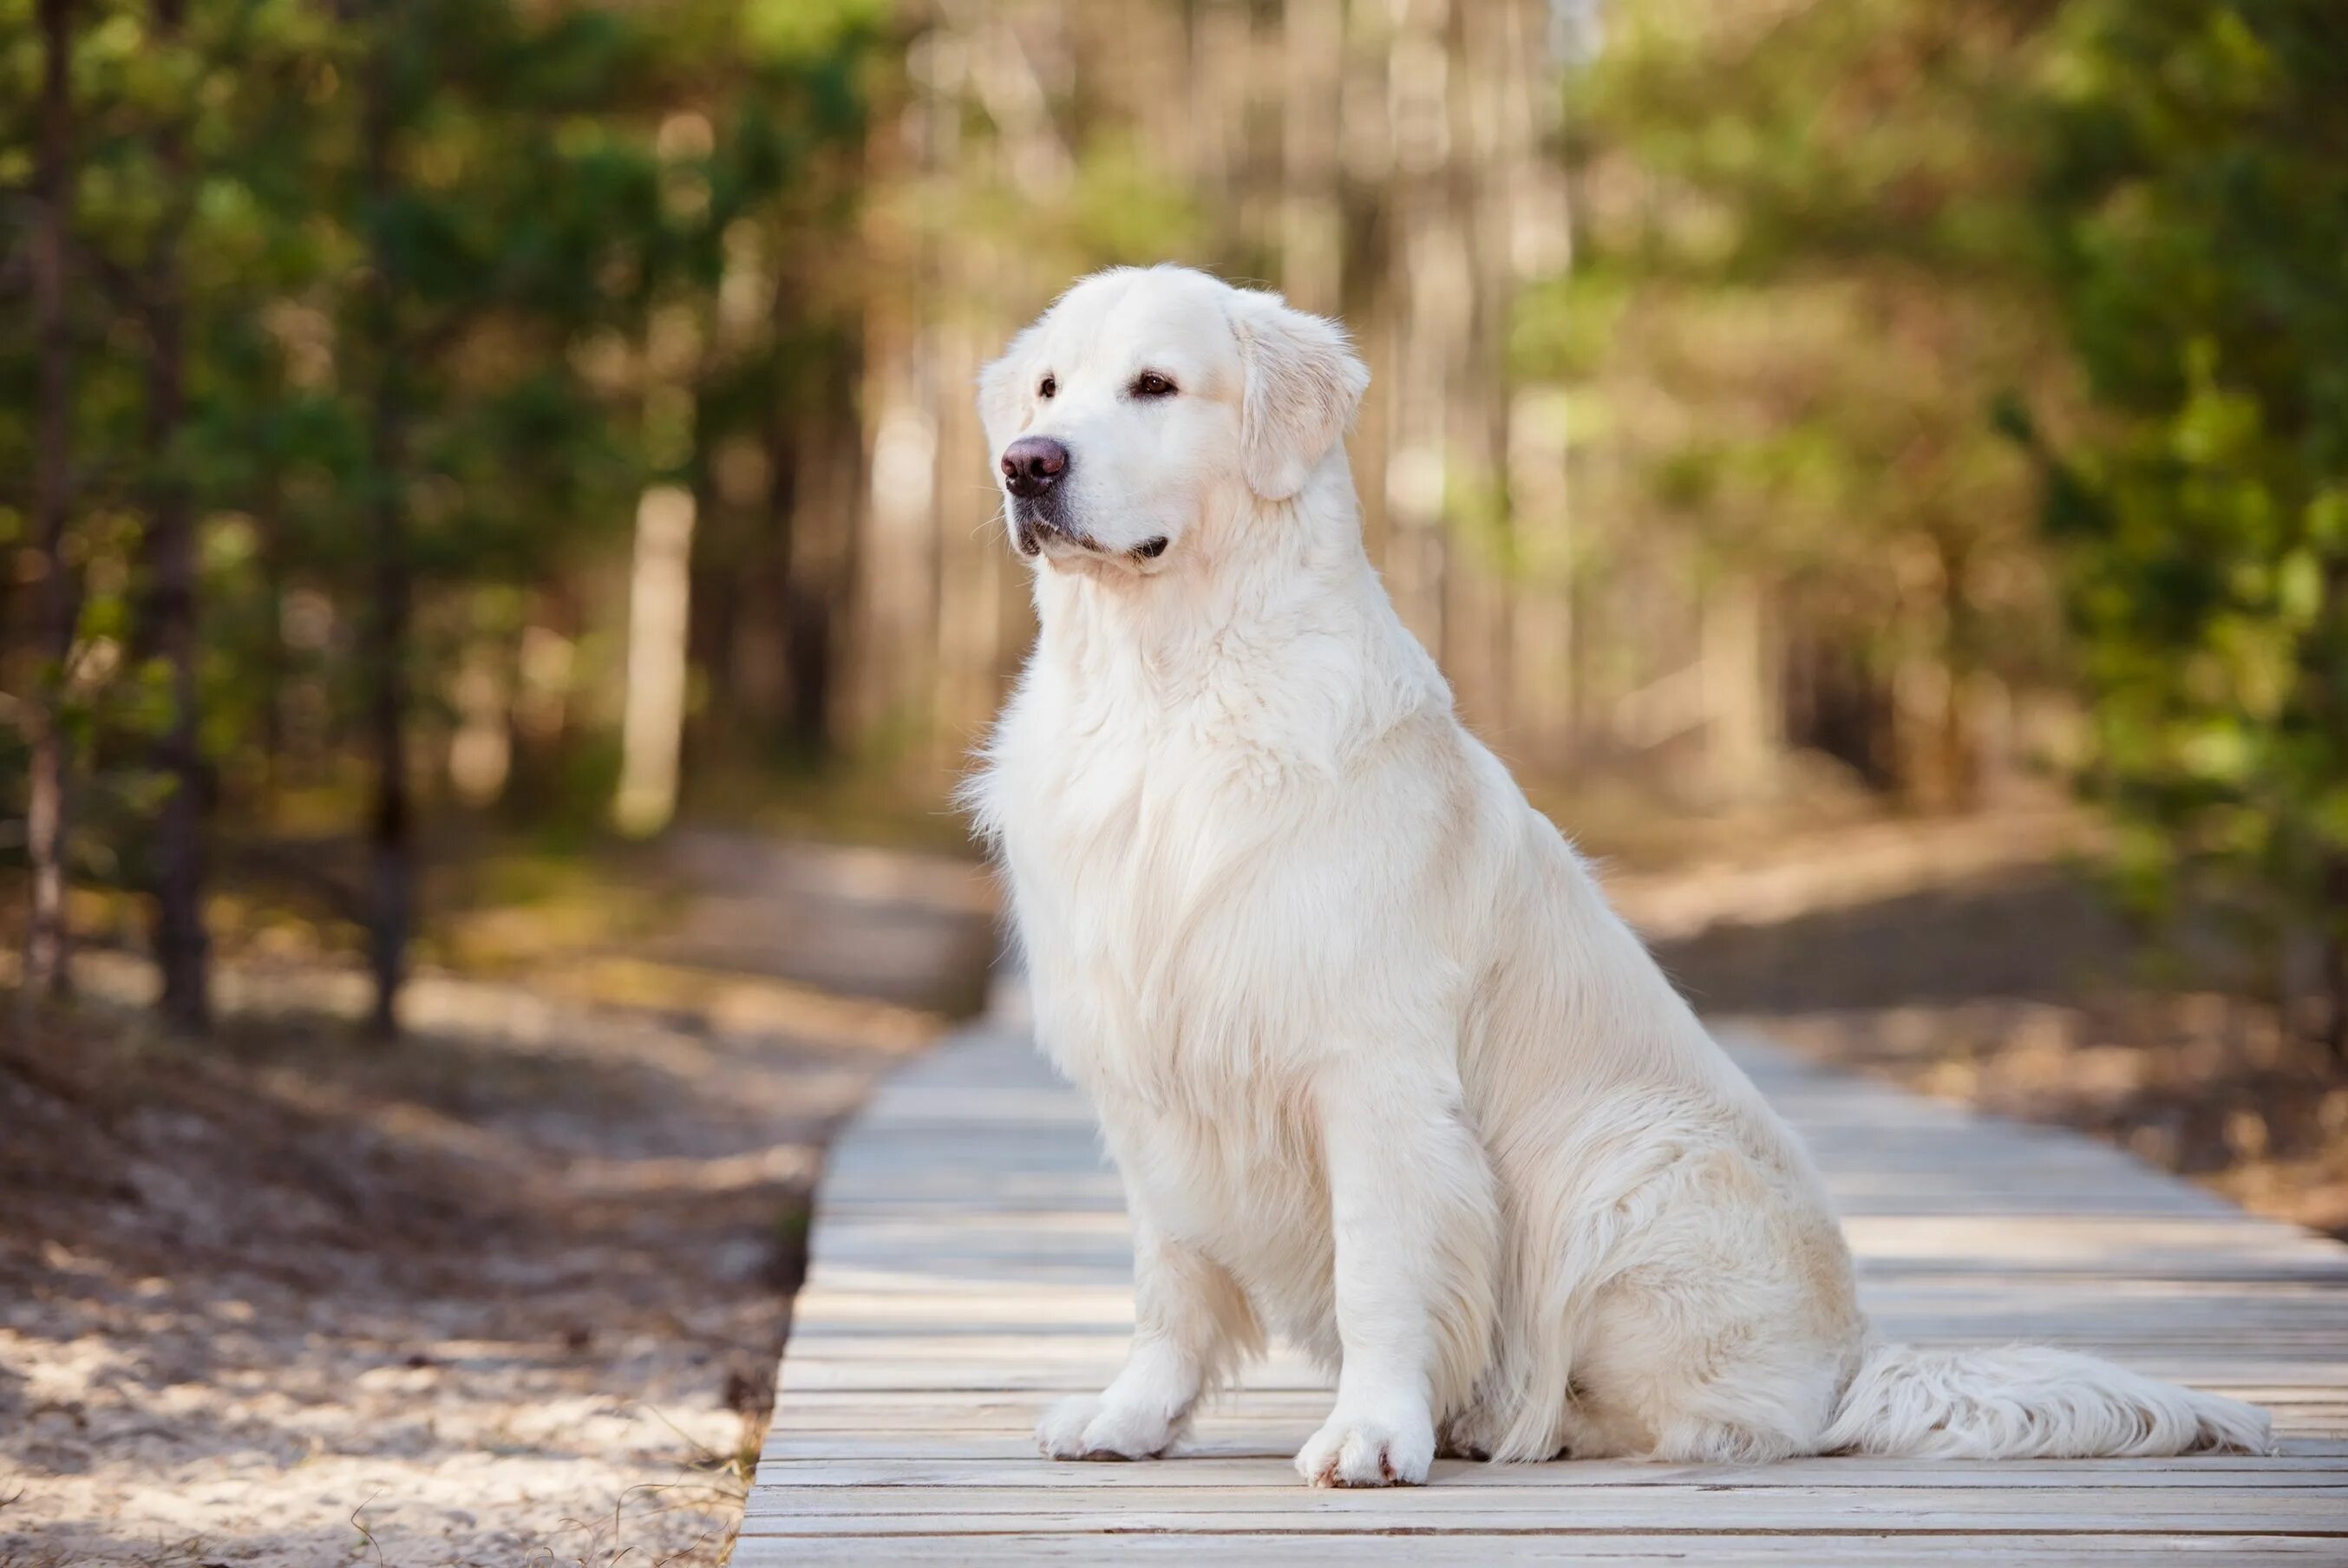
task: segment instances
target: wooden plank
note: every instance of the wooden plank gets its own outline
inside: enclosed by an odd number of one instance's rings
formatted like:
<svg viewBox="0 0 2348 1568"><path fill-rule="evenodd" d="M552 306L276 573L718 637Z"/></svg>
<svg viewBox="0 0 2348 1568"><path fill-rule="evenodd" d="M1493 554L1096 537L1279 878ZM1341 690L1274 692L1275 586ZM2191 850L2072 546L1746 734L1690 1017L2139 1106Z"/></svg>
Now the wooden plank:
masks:
<svg viewBox="0 0 2348 1568"><path fill-rule="evenodd" d="M2289 1460L2250 1456L2205 1456L2165 1460L1927 1461L1860 1459L1802 1459L1760 1467L1671 1465L1596 1460L1552 1466L1495 1465L1438 1460L1433 1481L1450 1491L1606 1488L1819 1487L1936 1490L2022 1487L2171 1490L2254 1486L2348 1494L2348 1472L2330 1458ZM990 1488L1011 1491L1110 1491L1158 1487L1293 1491L1295 1480L1279 1465L1288 1454L1264 1447L1252 1453L1185 1454L1154 1464L1069 1464L1043 1460L1032 1451L983 1459L955 1452L934 1457L840 1459L811 1444L800 1460L768 1454L769 1483L780 1487Z"/></svg>
<svg viewBox="0 0 2348 1568"><path fill-rule="evenodd" d="M1568 1536L1287 1535L1272 1543L1255 1536L1162 1535L1007 1535L942 1537L904 1533L844 1540L745 1536L731 1559L736 1568L838 1568L841 1565L1100 1563L1169 1563L1276 1562L1282 1568L1489 1568L1498 1562L1531 1568L1560 1568L1564 1565L1687 1563L1708 1568L1879 1568L2026 1564L2033 1568L2100 1568L2190 1561L2210 1563L2341 1563L2338 1542L2308 1538L2208 1535L1961 1534L1737 1537L1595 1532Z"/></svg>
<svg viewBox="0 0 2348 1568"><path fill-rule="evenodd" d="M2053 1129L2021 1128L1797 1063L1747 1038L1731 1047L1812 1144L1854 1239L1866 1305L1886 1335L1929 1345L2031 1340L2097 1349L2149 1372L2267 1403L2287 1438L2281 1456L1982 1464L1818 1458L1757 1469L1588 1462L1502 1468L1440 1461L1430 1487L1398 1492L1314 1492L1296 1483L1287 1457L1326 1413L1326 1381L1302 1358L1279 1353L1203 1413L1179 1457L1132 1465L1057 1465L1035 1457L1031 1425L1050 1397L1099 1385L1117 1366L1130 1326L1128 1227L1085 1109L1013 1034L997 1030L942 1051L901 1072L839 1143L819 1197L813 1255L736 1563L1159 1561L1281 1565L1701 1561L1709 1564L2348 1561L2348 1248L2240 1212L2112 1151Z"/></svg>
<svg viewBox="0 0 2348 1568"><path fill-rule="evenodd" d="M962 1431L870 1433L854 1431L814 1430L769 1437L761 1463L780 1466L828 1460L847 1464L901 1461L913 1465L919 1475L950 1479L960 1463L1041 1463L1030 1431L979 1433ZM1262 1436L1222 1431L1196 1439L1161 1464L1184 1465L1227 1459L1273 1461L1257 1469L1266 1484L1285 1488L1292 1484L1279 1466L1288 1460L1296 1445L1283 1429ZM2283 1439L2280 1459L2262 1456L2201 1456L2184 1460L2060 1461L2156 1467L2182 1463L2219 1475L2225 1466L2282 1464L2293 1458L2322 1462L2321 1474L2344 1473L2340 1461L2348 1460L2348 1437ZM1482 1471L1496 1477L1528 1476L1537 1484L1574 1485L1584 1466L1579 1463L1550 1466L1474 1467L1479 1476L1459 1484L1483 1484ZM1121 1476L1144 1474L1144 1466L1099 1465L1052 1465L1056 1473L1076 1476L1085 1485L1115 1486ZM1963 1461L1869 1461L1838 1460L1787 1463L1956 1463ZM2154 1468L2148 1476L2175 1473ZM775 1479L792 1472L773 1471ZM2055 1461L2002 1461L2019 1464Z"/></svg>
<svg viewBox="0 0 2348 1568"><path fill-rule="evenodd" d="M1400 1527L1430 1532L1622 1532L1670 1527L1689 1533L1999 1531L2339 1535L2348 1552L2348 1501L2336 1492L2248 1485L2123 1492L2096 1486L1960 1488L1747 1487L1718 1482L1700 1488L1544 1487L1351 1490L1138 1486L1107 1493L943 1486L812 1487L763 1484L750 1501L745 1532L807 1535L922 1531L943 1534L1102 1530L1288 1532L1380 1532Z"/></svg>

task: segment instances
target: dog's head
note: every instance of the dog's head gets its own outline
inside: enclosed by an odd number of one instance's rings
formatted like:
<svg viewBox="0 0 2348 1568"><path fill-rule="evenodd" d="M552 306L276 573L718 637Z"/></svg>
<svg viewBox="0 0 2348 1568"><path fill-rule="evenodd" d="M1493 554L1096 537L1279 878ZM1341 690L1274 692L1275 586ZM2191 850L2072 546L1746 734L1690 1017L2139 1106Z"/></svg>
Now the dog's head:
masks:
<svg viewBox="0 0 2348 1568"><path fill-rule="evenodd" d="M1017 549L1052 563L1148 575L1179 559L1185 541L1210 518L1246 515L1249 497L1278 502L1294 496L1338 445L1367 384L1367 372L1335 323L1292 309L1275 293L1233 288L1196 271L1167 266L1108 271L1080 281L981 374L979 406L1006 500L1005 519Z"/></svg>

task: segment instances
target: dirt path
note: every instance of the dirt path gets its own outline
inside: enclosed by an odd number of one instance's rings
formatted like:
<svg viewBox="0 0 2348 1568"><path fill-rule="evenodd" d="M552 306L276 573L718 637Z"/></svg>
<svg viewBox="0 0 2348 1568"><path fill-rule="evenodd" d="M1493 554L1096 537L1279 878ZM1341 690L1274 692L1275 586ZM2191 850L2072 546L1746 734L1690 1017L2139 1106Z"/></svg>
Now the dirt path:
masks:
<svg viewBox="0 0 2348 1568"><path fill-rule="evenodd" d="M2209 1186L2250 1209L2348 1237L2348 1079L2311 1047L2285 1037L2274 1006L2209 986L2211 956L2167 953L2120 920L2073 855L2087 845L2083 823L2055 809L1928 824L1895 823L1761 845L1750 860L1615 876L1609 886L1678 982L1710 1015L1744 1015L1773 1037L1816 1059L2014 1118L2075 1127Z"/></svg>
<svg viewBox="0 0 2348 1568"><path fill-rule="evenodd" d="M309 973L239 976L240 1010L211 1046L191 1050L150 1037L139 1015L95 1004L41 1040L0 1043L0 1563L483 1565L722 1563L767 1414L803 1241L805 1204L829 1130L886 1067L929 1039L942 1020L911 1001L970 991L969 955L985 951L984 895L955 869L794 856L792 874L757 886L758 854L744 853L720 918L692 906L684 937L603 966L582 962L529 988L431 978L411 995L414 1039L389 1051L362 1044L338 1018L348 982ZM827 950L836 990L892 999L850 999L738 968L762 928L863 932ZM693 919L727 934L726 969L691 967ZM893 897L930 911L928 919L874 917L871 904ZM910 955L884 938L893 926L925 932L926 952ZM767 968L804 977L804 955L785 952ZM98 989L136 981L96 961ZM651 1005L595 1005L614 989Z"/></svg>

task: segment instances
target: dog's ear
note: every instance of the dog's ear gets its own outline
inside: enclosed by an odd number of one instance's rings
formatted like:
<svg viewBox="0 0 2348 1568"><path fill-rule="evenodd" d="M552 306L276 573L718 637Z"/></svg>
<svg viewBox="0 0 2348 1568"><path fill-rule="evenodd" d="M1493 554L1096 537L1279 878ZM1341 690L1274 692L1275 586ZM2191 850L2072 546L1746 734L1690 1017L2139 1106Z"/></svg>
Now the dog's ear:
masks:
<svg viewBox="0 0 2348 1568"><path fill-rule="evenodd" d="M1243 289L1234 292L1231 316L1245 370L1242 423L1245 472L1251 488L1268 500L1293 497L1328 451L1342 439L1368 384L1369 375L1342 326L1289 307L1278 294Z"/></svg>
<svg viewBox="0 0 2348 1568"><path fill-rule="evenodd" d="M977 408L990 448L1000 448L1016 430L1027 389L1030 353L1037 336L1037 326L1032 324L1015 335L1000 356L983 367L978 378Z"/></svg>

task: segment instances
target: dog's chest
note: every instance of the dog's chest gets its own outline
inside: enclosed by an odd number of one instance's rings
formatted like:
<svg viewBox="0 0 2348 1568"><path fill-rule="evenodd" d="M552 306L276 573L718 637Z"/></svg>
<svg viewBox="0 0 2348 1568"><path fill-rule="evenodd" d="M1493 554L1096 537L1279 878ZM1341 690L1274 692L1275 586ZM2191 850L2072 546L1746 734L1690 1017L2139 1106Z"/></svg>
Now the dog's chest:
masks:
<svg viewBox="0 0 2348 1568"><path fill-rule="evenodd" d="M1267 917L1285 901L1276 890L1292 876L1271 802L1224 753L1189 742L1166 726L1092 726L1058 716L1032 729L1053 738L1030 745L1014 730L986 783L1046 1049L1086 1086L1222 1119L1235 1099L1260 1103L1278 1066L1260 1050L1271 1028L1263 1013L1285 993L1267 972L1283 967L1296 930Z"/></svg>
<svg viewBox="0 0 2348 1568"><path fill-rule="evenodd" d="M1262 753L1187 710L1152 712L1138 699L1119 704L1056 705L1040 699L1009 715L983 788L985 808L997 832L1025 948L1036 971L1057 970L1083 988L1138 997L1156 988L1182 984L1193 999L1237 987L1227 956L1263 936L1244 928L1263 901L1253 895L1282 872L1277 817L1284 808L1279 793L1259 775L1275 767Z"/></svg>
<svg viewBox="0 0 2348 1568"><path fill-rule="evenodd" d="M1262 1010L1276 995L1262 972L1285 936L1260 929L1266 900L1257 890L1278 873L1270 850L1251 850L1240 812L1216 809L1215 791L1184 789L1159 774L1096 788L1060 814L1037 813L1004 840L1022 944L1034 984L1046 1045L1074 1074L1089 1082L1112 1075L1148 1099L1176 1094L1211 1111L1226 1080L1247 1073L1268 1024Z"/></svg>

